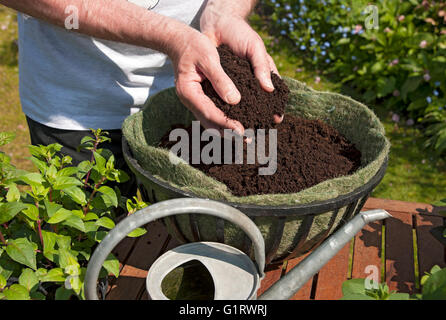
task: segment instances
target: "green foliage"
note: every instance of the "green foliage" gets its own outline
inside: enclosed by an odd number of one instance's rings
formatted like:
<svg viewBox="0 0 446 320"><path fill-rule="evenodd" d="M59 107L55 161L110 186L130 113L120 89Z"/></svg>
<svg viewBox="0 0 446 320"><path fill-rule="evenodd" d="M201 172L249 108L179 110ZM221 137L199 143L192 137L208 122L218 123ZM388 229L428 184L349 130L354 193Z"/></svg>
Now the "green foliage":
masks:
<svg viewBox="0 0 446 320"><path fill-rule="evenodd" d="M87 264L94 249L110 229L114 228L117 209L130 214L148 205L136 198L132 200L122 197L117 187L113 188L108 185L109 182L121 183L128 180L127 173L115 168L115 159L109 150L97 148L101 143L109 140L107 133L100 130L93 130L95 138L87 137L82 139L81 146L92 153L92 161L85 161L76 166L72 166L70 157L60 155L61 145L53 144L46 146L30 146L31 160L39 172L29 172L16 169L10 162L10 158L0 151L0 299L46 299L49 293L57 299L67 299L74 295L84 299L83 284ZM116 278L119 274L119 261L111 254L105 261L101 275L113 274ZM0 133L0 147L14 140L14 134ZM139 228L132 232L131 236L143 235L147 230Z"/></svg>
<svg viewBox="0 0 446 320"><path fill-rule="evenodd" d="M367 287L367 279L353 279L345 281L342 286L343 295L342 300L446 300L446 268L442 269L438 266L434 266L431 271L422 277L421 281L422 289L422 293L411 296L406 293L398 293L395 291L389 291L388 286L384 283L375 283L371 282Z"/></svg>
<svg viewBox="0 0 446 320"><path fill-rule="evenodd" d="M376 30L368 23L374 21L372 11L368 7L369 1L329 0L308 1L296 0L263 0L259 11L260 17L257 22L266 26L268 33L277 38L277 46L286 47L290 55L300 56L309 65L342 83L354 97L369 104L382 105L388 109L412 119L421 126L427 127L425 134L428 139L425 145L441 154L446 152L446 83L445 79L446 55L446 19L444 14L446 3L429 1L423 3L419 0L409 1L389 0L372 3L377 6L378 24Z"/></svg>
<svg viewBox="0 0 446 320"><path fill-rule="evenodd" d="M376 283L372 281L369 284L366 279L351 279L343 283L342 288L343 295L342 300L408 300L410 295L403 293L397 293L394 291L390 291L388 287L385 283Z"/></svg>

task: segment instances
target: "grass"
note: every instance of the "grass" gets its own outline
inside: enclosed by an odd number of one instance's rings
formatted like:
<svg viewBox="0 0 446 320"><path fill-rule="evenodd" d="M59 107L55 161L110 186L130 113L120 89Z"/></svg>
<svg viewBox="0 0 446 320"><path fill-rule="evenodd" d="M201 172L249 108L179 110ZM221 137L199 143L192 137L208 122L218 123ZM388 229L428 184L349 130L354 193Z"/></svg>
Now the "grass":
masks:
<svg viewBox="0 0 446 320"><path fill-rule="evenodd" d="M25 117L21 110L18 88L18 76L17 47L16 43L17 37L17 27L16 16L14 12L4 7L0 6L0 115L0 131L8 131L16 133L16 138L13 143L3 147L1 151L7 153L12 159L12 163L22 169L33 170L31 162L26 158L30 156L27 147L30 143L29 135Z"/></svg>
<svg viewBox="0 0 446 320"><path fill-rule="evenodd" d="M392 144L390 160L386 175L381 183L371 196L390 199L430 203L444 197L446 186L446 167L443 161L438 161L422 148L421 141L421 135L418 129L394 124L386 111L376 109L375 111L385 126L388 137ZM33 170L31 162L25 158L30 156L26 146L30 143L25 117L21 110L18 89L17 41L17 24L14 12L4 7L0 7L0 131L14 131L17 136L13 143L3 147L3 151L12 156L12 163L21 169ZM322 75L318 71L307 68L299 57L291 55L284 47L274 45L275 50L271 50L274 39L265 32L260 32L277 65L280 73L304 82L317 90L344 92L339 84Z"/></svg>

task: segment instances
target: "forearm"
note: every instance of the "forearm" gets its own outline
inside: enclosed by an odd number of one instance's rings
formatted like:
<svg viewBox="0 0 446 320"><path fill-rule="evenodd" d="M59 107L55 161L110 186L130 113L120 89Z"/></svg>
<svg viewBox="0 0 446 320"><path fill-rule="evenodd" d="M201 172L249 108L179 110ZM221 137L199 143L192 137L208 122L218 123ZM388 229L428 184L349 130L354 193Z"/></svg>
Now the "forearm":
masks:
<svg viewBox="0 0 446 320"><path fill-rule="evenodd" d="M21 12L61 27L65 27L65 21L68 15L65 11L69 5L78 8L79 29L74 31L94 37L151 48L168 54L173 50L171 45L177 41L181 41L179 34L184 33L197 32L188 26L176 20L155 13L124 0L106 1L102 0L0 0L0 3Z"/></svg>

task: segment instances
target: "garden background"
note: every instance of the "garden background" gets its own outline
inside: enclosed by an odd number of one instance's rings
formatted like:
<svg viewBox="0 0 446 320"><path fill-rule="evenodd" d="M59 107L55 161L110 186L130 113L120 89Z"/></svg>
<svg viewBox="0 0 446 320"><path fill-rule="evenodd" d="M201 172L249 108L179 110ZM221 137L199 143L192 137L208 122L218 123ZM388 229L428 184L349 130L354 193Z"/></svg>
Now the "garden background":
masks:
<svg viewBox="0 0 446 320"><path fill-rule="evenodd" d="M367 1L322 0L318 1L290 0L260 0L255 12L250 18L252 25L261 35L281 74L303 81L317 90L340 92L363 102L373 109L383 122L392 145L389 166L385 177L371 196L390 199L431 203L444 197L446 187L444 155L446 151L446 1L391 0L376 2L372 8ZM21 111L18 89L17 28L15 12L0 6L0 131L13 131L17 136L13 143L5 146L1 149L12 157L12 163L21 169L36 170L28 159L30 155L27 146L30 142L25 117ZM372 19L375 9L378 19Z"/></svg>

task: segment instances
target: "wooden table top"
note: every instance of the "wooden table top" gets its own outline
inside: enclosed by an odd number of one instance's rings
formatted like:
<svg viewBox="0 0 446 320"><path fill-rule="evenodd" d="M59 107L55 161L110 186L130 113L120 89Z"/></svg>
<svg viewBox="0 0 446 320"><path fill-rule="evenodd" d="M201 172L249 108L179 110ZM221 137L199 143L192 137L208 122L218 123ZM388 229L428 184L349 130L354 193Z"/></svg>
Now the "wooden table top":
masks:
<svg viewBox="0 0 446 320"><path fill-rule="evenodd" d="M428 204L371 198L364 205L363 211L373 209L385 209L391 214L392 218L372 223L363 228L361 232L333 258L310 280L300 289L292 299L297 300L336 300L342 297L342 284L345 280L353 278L365 278L373 271L379 271L379 280L387 283L390 289L408 293L415 293L420 291L420 278L435 265L446 267L446 248L432 236L429 231L433 227L443 225L443 218L431 212L433 208ZM145 278L152 263L163 253L179 244L169 235L161 222L155 221L146 226L148 232L142 238L127 238L116 247L114 252L121 263L121 272L119 278L111 278L107 299L121 299L125 300L144 299L148 298L145 288ZM273 268L269 268L259 290L259 295L304 258L300 257L286 262L282 265Z"/></svg>

